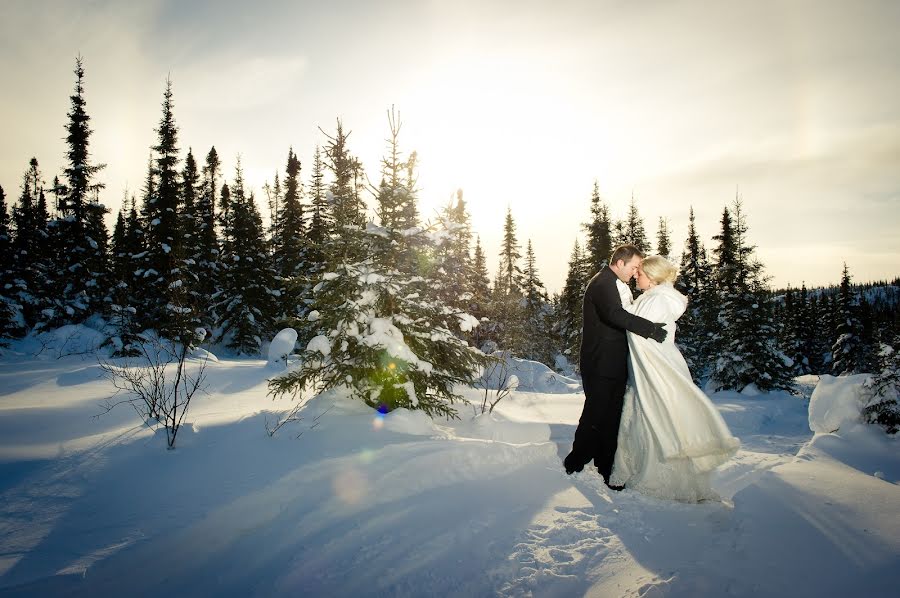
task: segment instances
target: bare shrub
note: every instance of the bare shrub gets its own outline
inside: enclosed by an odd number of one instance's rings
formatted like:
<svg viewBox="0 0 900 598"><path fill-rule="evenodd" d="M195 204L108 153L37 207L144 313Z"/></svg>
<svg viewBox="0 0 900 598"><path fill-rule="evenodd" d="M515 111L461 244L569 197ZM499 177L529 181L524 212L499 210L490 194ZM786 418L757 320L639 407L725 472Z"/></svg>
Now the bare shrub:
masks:
<svg viewBox="0 0 900 598"><path fill-rule="evenodd" d="M141 342L137 345L139 356L132 358L125 358L116 363L98 357L98 362L105 376L116 389L116 393L103 403L104 414L121 405L130 405L148 425L162 424L166 432L168 449L175 448L176 437L195 395L199 392L206 392L205 380L208 357L204 356L196 368L189 368L187 362L192 346L188 344L175 343L156 336L141 335ZM124 393L124 398L115 398Z"/></svg>
<svg viewBox="0 0 900 598"><path fill-rule="evenodd" d="M502 354L500 356L492 355L487 356L487 363L481 376L475 382L473 386L483 391L483 399L480 406L480 413L492 412L496 405L515 391L519 383L518 377L511 373L508 362ZM472 406L478 414L478 408L477 404Z"/></svg>

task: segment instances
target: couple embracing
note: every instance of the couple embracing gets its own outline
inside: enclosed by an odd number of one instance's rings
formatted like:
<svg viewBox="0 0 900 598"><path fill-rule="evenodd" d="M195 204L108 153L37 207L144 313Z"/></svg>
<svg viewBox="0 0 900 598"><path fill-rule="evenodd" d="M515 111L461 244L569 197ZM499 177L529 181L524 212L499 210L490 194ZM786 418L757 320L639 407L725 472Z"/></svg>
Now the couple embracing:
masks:
<svg viewBox="0 0 900 598"><path fill-rule="evenodd" d="M563 461L567 474L575 473L592 460L608 486L617 491L625 487L656 497L692 502L718 498L711 488L709 477L713 469L733 456L739 444L710 400L693 382L689 369L674 341L675 321L684 313L688 300L673 287L678 269L662 256L645 257L634 245L625 245L615 248L609 262L587 285L583 305L583 335L579 361L586 400L575 434L572 451ZM635 301L627 283L634 277L642 293Z"/></svg>

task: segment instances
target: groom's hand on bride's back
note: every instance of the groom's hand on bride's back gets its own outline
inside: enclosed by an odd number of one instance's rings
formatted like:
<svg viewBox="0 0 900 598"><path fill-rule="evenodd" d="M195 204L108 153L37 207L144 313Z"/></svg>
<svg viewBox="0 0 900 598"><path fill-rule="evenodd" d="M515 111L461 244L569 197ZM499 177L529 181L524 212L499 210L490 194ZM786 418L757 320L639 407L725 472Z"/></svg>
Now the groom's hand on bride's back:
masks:
<svg viewBox="0 0 900 598"><path fill-rule="evenodd" d="M661 343L665 341L668 335L667 331L664 324L660 323L654 323L653 329L649 337L656 341L656 342Z"/></svg>

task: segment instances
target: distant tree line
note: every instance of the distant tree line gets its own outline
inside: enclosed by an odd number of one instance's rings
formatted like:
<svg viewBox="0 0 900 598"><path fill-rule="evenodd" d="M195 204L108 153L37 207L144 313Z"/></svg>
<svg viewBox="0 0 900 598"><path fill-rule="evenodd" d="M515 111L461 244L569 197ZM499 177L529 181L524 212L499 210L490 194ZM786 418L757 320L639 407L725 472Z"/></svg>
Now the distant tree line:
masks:
<svg viewBox="0 0 900 598"><path fill-rule="evenodd" d="M714 388L741 389L752 382L762 390L790 388L794 376L811 373L845 374L883 369L897 340L897 282L853 286L846 264L839 288L772 290L750 239L741 197L725 207L709 252L697 234L692 208L682 256L672 256L669 222L660 217L652 243L633 196L623 219L615 219L594 182L582 236L574 240L563 289L551 296L541 280L530 239L522 246L511 209L507 210L497 268L491 281L481 240L473 231L462 190L443 209L437 222L423 222L418 211L417 155L401 151L399 116L389 112L390 133L377 184L370 183L340 121L316 151L307 176L292 147L282 168L264 188L270 219L265 227L254 192L246 187L240 161L227 177L214 146L199 161L190 147L184 154L179 143L172 84L167 82L141 195L126 197L110 234L105 224L99 176L105 165L93 163L89 150L91 131L84 96L84 67L79 56L66 128L67 167L47 185L36 158L30 161L10 213L0 187L0 338L9 339L79 322L106 331L114 356L136 355L142 332L151 330L184 345L213 344L243 355L258 355L267 339L284 326L296 327L309 367L274 389L283 393L311 383L328 388L347 383L371 405L410 406L443 413L455 397L452 384L469 380L468 370L480 363L467 344L489 353L499 349L564 370L571 368L580 344L583 288L619 243L632 243L646 253L662 254L680 265L679 289L689 297L688 311L678 323L678 339L696 380L710 382ZM385 350L390 338L400 341L410 352ZM365 218L370 201L378 218Z"/></svg>

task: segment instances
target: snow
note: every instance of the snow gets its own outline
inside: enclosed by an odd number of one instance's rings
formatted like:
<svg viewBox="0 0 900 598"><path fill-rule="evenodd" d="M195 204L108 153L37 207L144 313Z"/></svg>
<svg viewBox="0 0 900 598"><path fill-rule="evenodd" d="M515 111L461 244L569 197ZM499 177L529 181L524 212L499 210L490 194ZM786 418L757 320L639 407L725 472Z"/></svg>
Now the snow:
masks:
<svg viewBox="0 0 900 598"><path fill-rule="evenodd" d="M527 361L506 359L520 383L491 413L479 413L484 389L460 389L473 406L458 405L460 420L433 419L420 412L401 409L382 416L337 388L317 396L302 395L299 419L269 437L265 425L298 404L286 397L274 401L266 392L271 371L263 360L221 358L207 362L207 393L194 399L174 451L127 407L97 417L100 402L114 391L88 353L98 338L82 327L69 328L13 343L0 364L0 595L71 596L229 595L240 596L792 596L896 596L900 575L900 457L897 438L842 414L837 432L811 432L811 425L854 403L858 379L805 376L800 385L812 390L813 401L781 392L750 395L727 390L710 396L743 446L735 458L717 471L712 482L723 501L687 505L650 498L629 490L610 492L591 468L569 477L561 470L584 400L579 383ZM328 351L327 337L311 342Z"/></svg>
<svg viewBox="0 0 900 598"><path fill-rule="evenodd" d="M822 375L810 399L809 414L809 427L813 432L824 433L835 432L845 426L859 421L861 411L864 405L861 393L864 383L870 377L867 373L858 375L836 377L829 375Z"/></svg>
<svg viewBox="0 0 900 598"><path fill-rule="evenodd" d="M307 351L320 353L324 356L330 355L331 351L331 344L327 337L323 335L319 335L310 340L307 346Z"/></svg>
<svg viewBox="0 0 900 598"><path fill-rule="evenodd" d="M297 331L292 328L285 328L276 334L269 346L268 351L268 365L271 367L278 367L282 368L286 367L288 356L292 354L294 350L298 336Z"/></svg>

